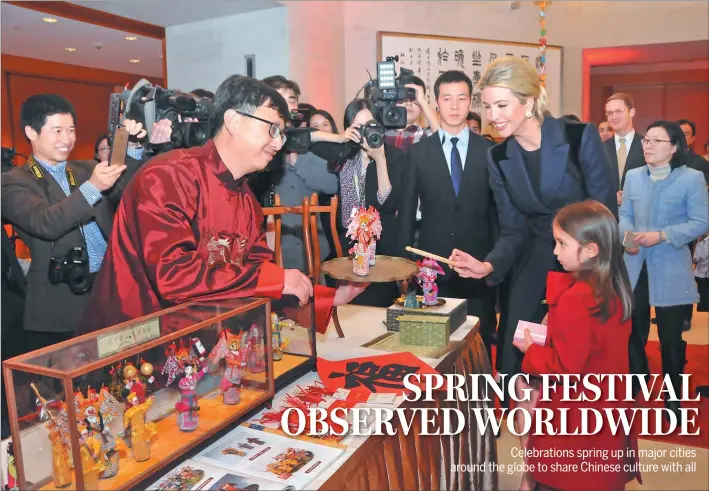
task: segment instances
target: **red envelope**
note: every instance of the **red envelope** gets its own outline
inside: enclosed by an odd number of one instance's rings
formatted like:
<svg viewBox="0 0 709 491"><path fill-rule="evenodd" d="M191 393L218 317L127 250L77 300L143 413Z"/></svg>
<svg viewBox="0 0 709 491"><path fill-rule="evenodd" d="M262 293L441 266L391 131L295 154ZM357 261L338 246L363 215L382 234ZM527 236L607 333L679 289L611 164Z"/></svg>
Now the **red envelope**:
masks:
<svg viewBox="0 0 709 491"><path fill-rule="evenodd" d="M334 361L318 358L317 363L318 374L322 382L328 389L335 391L340 388L347 389L354 393L393 393L400 394L408 392L403 383L404 377L409 374L438 374L438 372L413 354L406 352ZM416 384L423 387L424 382Z"/></svg>

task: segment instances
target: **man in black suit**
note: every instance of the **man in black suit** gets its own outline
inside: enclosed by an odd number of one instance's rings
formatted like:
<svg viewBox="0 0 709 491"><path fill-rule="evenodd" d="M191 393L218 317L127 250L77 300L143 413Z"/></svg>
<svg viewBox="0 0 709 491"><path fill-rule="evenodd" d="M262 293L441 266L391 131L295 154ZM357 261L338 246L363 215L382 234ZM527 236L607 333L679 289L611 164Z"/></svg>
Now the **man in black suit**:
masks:
<svg viewBox="0 0 709 491"><path fill-rule="evenodd" d="M472 83L469 77L460 71L448 71L439 76L434 85L434 92L439 110L440 126L438 132L410 147L408 153L409 166L405 167L404 184L399 207L399 223L401 248L413 244L417 205L420 199L421 221L419 248L447 258L456 247L477 257L483 257L489 253L494 243L493 237L494 203L488 183L487 151L491 145L486 139L470 131L466 120L471 103ZM440 296L467 299L469 314L480 317L480 332L488 350L496 325L494 288L488 287L484 280L464 279L443 265L447 274L439 282Z"/></svg>
<svg viewBox="0 0 709 491"><path fill-rule="evenodd" d="M643 154L641 142L643 135L636 132L633 126L633 119L635 115L634 101L630 95L623 93L615 93L606 100L605 111L608 122L615 133L613 137L603 142L616 178L617 194L617 202L620 206L622 199L622 191L626 174L628 170L646 165Z"/></svg>
<svg viewBox="0 0 709 491"><path fill-rule="evenodd" d="M703 173L707 184L709 187L709 161L708 161L693 151L693 146L695 142L696 134L696 126L694 122L686 119L682 119L677 122L680 126L686 138L688 149L689 150L686 156L685 163L687 167L697 170Z"/></svg>

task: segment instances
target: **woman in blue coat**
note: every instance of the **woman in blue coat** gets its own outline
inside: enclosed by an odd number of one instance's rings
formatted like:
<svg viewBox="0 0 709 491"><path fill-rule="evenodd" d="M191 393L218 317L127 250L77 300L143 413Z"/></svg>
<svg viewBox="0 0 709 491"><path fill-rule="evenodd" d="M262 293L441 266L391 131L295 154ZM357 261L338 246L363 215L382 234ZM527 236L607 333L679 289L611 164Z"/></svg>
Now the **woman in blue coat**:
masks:
<svg viewBox="0 0 709 491"><path fill-rule="evenodd" d="M462 276L477 278L487 277L490 284L497 284L508 276L508 295L502 306L496 366L499 372L511 375L520 371L522 353L511 343L519 320L541 323L546 314L545 295L547 272L563 270L553 254L555 243L552 233L552 221L557 211L568 204L587 199L594 199L604 204L617 216L616 193L612 171L595 125L573 122L549 116L546 90L540 85L537 72L531 64L519 58L505 57L497 60L490 65L479 83L488 120L505 140L490 149L488 156L489 179L499 213L500 237L487 257L478 259L456 250L450 258L457 263L456 271Z"/></svg>
<svg viewBox="0 0 709 491"><path fill-rule="evenodd" d="M699 171L686 167L684 162L688 147L683 132L678 124L658 120L650 125L642 142L644 155L647 165L627 172L620 213L620 229L626 248L624 258L634 290L635 310L633 317L633 331L647 341L650 325L650 305L655 307L664 374L669 374L675 389L679 390L686 354L686 343L682 339L682 325L686 317L684 308L699 301L699 295L693 275L690 243L707 232L709 228L709 199L703 174ZM666 407L677 412L680 403L665 400Z"/></svg>

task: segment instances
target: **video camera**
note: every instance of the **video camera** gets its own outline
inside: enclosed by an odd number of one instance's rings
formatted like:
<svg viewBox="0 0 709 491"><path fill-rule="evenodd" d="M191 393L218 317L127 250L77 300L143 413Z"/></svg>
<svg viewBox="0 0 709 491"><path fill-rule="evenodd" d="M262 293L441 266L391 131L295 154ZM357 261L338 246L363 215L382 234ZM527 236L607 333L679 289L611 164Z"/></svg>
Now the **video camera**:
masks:
<svg viewBox="0 0 709 491"><path fill-rule="evenodd" d="M416 90L404 86L413 83L414 71L402 67L398 76L396 74L396 63L399 59L398 55L393 57L387 57L385 61L377 62L377 79L371 80L365 87L365 94L377 110L376 118L385 128L405 128L407 123L407 112L405 107L398 106L397 103L405 101L411 101L416 99Z"/></svg>
<svg viewBox="0 0 709 491"><path fill-rule="evenodd" d="M164 119L172 120L172 131L170 148L187 148L204 145L211 136L209 117L212 105L209 97L198 98L192 95L155 86L145 79L141 79L131 90L126 89L121 94L110 94L108 130L111 134L124 118L133 119L142 123L150 136L153 124ZM185 118L195 118L197 122L185 122Z"/></svg>

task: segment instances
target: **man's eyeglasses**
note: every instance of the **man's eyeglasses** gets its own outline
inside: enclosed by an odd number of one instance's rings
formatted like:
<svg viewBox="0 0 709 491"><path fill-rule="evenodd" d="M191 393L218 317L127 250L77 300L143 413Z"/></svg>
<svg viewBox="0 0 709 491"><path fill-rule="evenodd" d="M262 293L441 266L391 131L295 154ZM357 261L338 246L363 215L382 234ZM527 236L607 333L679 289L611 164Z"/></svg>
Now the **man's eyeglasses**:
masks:
<svg viewBox="0 0 709 491"><path fill-rule="evenodd" d="M269 121L241 111L235 111L241 115L262 122L269 125L269 134L273 139L280 137L283 144L285 144L287 137L276 123Z"/></svg>
<svg viewBox="0 0 709 491"><path fill-rule="evenodd" d="M648 146L655 146L659 143L665 142L670 144L670 140L665 140L649 139L643 138L641 141L642 144Z"/></svg>
<svg viewBox="0 0 709 491"><path fill-rule="evenodd" d="M611 111L606 111L605 114L608 119L614 115L618 115L622 114L625 110L627 108L621 108Z"/></svg>

